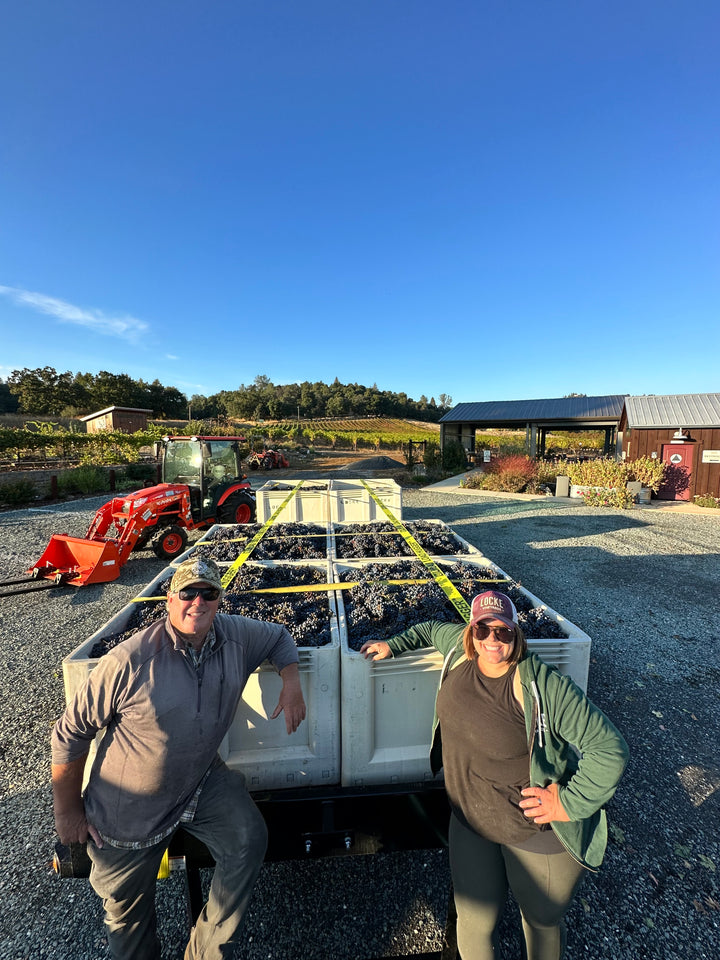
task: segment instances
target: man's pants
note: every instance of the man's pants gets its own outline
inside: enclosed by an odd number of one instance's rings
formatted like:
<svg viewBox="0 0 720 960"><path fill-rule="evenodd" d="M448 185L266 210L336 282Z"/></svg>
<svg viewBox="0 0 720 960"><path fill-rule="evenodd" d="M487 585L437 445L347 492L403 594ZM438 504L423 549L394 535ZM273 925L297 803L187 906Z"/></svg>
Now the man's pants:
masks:
<svg viewBox="0 0 720 960"><path fill-rule="evenodd" d="M240 942L240 928L266 851L267 832L264 820L248 793L242 775L229 769L223 764L212 771L203 787L194 820L181 826L206 845L216 863L208 900L192 932L185 956L186 960L219 960L233 956L235 944ZM155 884L161 860L168 843L167 839L160 844L141 850L123 850L106 845L99 849L90 841L88 851L93 863L90 880L94 890L103 900L106 930L113 960L157 960L161 955L156 931Z"/></svg>
<svg viewBox="0 0 720 960"><path fill-rule="evenodd" d="M547 855L489 842L464 825L452 814L449 835L449 853L457 917L457 942L461 960L494 960L497 956L497 927L505 902L509 885L521 911L526 957L530 960L561 960L565 951L565 927L563 918L586 870L565 851Z"/></svg>

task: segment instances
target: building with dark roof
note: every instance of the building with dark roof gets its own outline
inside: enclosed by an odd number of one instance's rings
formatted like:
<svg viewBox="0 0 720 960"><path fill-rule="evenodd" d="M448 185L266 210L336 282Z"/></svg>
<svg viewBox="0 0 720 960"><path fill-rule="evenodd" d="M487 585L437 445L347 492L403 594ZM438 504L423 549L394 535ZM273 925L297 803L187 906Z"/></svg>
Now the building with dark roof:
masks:
<svg viewBox="0 0 720 960"><path fill-rule="evenodd" d="M477 430L496 429L525 429L527 450L530 456L545 456L546 432L554 430L602 430L605 434L604 453L613 454L616 448L616 432L626 395L609 395L594 397L574 397L534 400L493 401L458 404L441 418L441 447L453 440L459 441L469 454L475 454L475 435Z"/></svg>

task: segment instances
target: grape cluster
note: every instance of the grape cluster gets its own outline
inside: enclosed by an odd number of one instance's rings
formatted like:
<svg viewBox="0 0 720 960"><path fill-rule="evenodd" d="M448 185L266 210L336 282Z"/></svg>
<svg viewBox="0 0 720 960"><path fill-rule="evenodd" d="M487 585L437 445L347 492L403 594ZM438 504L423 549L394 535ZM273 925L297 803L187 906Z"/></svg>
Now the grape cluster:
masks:
<svg viewBox="0 0 720 960"><path fill-rule="evenodd" d="M413 552L392 524L388 522L373 522L371 523L348 523L336 529L336 555L338 559L352 559L378 557L411 556ZM406 529L426 552L431 555L452 555L469 553L468 547L443 523L432 523L428 521L414 521L405 524Z"/></svg>
<svg viewBox="0 0 720 960"><path fill-rule="evenodd" d="M293 586L303 586L313 584L327 583L327 579L325 567L321 568L303 565L268 565L249 562L241 565L227 589L228 594L251 590L278 588Z"/></svg>
<svg viewBox="0 0 720 960"><path fill-rule="evenodd" d="M267 566L256 564L244 564L239 570L219 607L220 612L285 624L298 646L323 646L331 643L331 612L327 592L297 593L258 595L246 592L253 590L328 583L325 570L303 565ZM147 601L136 605L123 631L116 632L95 642L90 654L90 658L99 658L124 640L165 616L166 611L165 602ZM166 593L171 581L169 577L158 586L157 595Z"/></svg>
<svg viewBox="0 0 720 960"><path fill-rule="evenodd" d="M518 611L518 618L519 624L525 636L534 639L545 639L562 638L566 637L557 621L548 616L541 608L534 608L529 611Z"/></svg>
<svg viewBox="0 0 720 960"><path fill-rule="evenodd" d="M469 601L476 595L489 590L496 590L508 596L513 602L518 612L527 612L533 609L532 602L519 588L519 584L512 580L498 581L499 574L491 568L473 564L459 562L451 565L448 570L441 564L444 573L454 582L460 593Z"/></svg>
<svg viewBox="0 0 720 960"><path fill-rule="evenodd" d="M123 630L109 634L95 642L90 653L90 658L98 658L102 656L126 639L160 619L164 618L166 614L164 599L170 584L171 577L168 577L159 583L154 595L163 597L163 601L147 601L134 604L133 609Z"/></svg>
<svg viewBox="0 0 720 960"><path fill-rule="evenodd" d="M333 616L326 592L319 593L302 593L259 595L251 594L227 594L221 605L222 612L283 624L288 630L298 647L320 647L331 643L331 620Z"/></svg>
<svg viewBox="0 0 720 960"><path fill-rule="evenodd" d="M308 523L287 522L274 524L253 550L251 556L253 560L296 560L325 559L327 555L327 533L324 525ZM233 561L244 551L248 544L261 528L259 524L219 526L212 530L210 536L197 545L197 551L203 556L209 556L218 561Z"/></svg>
<svg viewBox="0 0 720 960"><path fill-rule="evenodd" d="M296 485L287 484L279 481L264 485L263 491L289 491L297 489ZM304 482L302 486L302 492L311 491L328 491L328 482Z"/></svg>
<svg viewBox="0 0 720 960"><path fill-rule="evenodd" d="M430 578L423 564L400 561L396 564L370 564L338 572L340 582L357 581L358 585L342 592L348 631L348 646L357 652L364 643L383 640L427 620L462 623L463 619L436 582L396 584L386 582L393 580ZM490 589L496 589L511 597L518 610L518 621L525 635L537 639L564 637L558 624L539 609L534 609L515 581L497 583L497 573L492 567L457 561L437 564L469 605L473 596Z"/></svg>

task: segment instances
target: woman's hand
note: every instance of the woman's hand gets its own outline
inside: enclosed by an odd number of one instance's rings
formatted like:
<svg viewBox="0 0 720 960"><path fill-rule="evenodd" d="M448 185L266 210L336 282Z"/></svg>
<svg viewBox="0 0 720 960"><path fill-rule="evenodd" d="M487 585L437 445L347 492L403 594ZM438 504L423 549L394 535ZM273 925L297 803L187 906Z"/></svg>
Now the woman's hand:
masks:
<svg viewBox="0 0 720 960"><path fill-rule="evenodd" d="M379 641L362 644L360 651L366 659L370 658L374 661L386 659L392 657L392 652L387 642L383 641Z"/></svg>
<svg viewBox="0 0 720 960"><path fill-rule="evenodd" d="M521 792L526 799L522 800L519 805L525 816L534 820L538 824L545 824L554 821L562 821L566 822L570 820L559 799L559 789L557 783L551 783L547 788L533 787L525 788Z"/></svg>

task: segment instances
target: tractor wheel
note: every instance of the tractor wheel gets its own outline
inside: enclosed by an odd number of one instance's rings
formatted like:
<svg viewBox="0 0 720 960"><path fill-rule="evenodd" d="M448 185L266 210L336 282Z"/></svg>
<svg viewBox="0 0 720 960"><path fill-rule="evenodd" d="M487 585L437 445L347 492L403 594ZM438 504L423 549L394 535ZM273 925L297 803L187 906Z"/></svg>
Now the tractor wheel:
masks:
<svg viewBox="0 0 720 960"><path fill-rule="evenodd" d="M185 529L177 525L173 524L165 527L155 536L152 542L152 549L158 558L170 560L175 558L184 551L187 543L187 533Z"/></svg>
<svg viewBox="0 0 720 960"><path fill-rule="evenodd" d="M259 467L257 460L253 460L249 462L249 466L251 470L257 470Z"/></svg>
<svg viewBox="0 0 720 960"><path fill-rule="evenodd" d="M256 518L256 504L253 498L249 494L241 492L237 492L229 497L218 509L218 519L220 523L243 524L254 522Z"/></svg>

